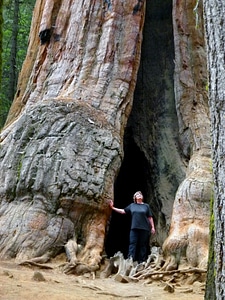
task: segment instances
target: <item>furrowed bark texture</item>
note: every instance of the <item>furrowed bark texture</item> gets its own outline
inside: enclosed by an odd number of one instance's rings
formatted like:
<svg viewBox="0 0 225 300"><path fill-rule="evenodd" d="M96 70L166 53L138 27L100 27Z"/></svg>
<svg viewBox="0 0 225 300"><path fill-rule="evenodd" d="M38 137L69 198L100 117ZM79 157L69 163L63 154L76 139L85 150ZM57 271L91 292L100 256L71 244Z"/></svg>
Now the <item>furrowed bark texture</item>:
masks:
<svg viewBox="0 0 225 300"><path fill-rule="evenodd" d="M144 199L151 205L156 226L156 235L151 237L151 245L163 245L166 262L163 268L167 270L176 269L182 267L186 264L196 267L206 268L208 254L210 203L212 186L210 126L207 87L206 55L205 51L202 3L190 0L186 1L173 1L163 0L146 2L146 15L144 29L141 60L133 105L126 129L124 142L125 154L120 173L116 182L116 207L124 207L130 203L132 198L127 196L134 189L141 189L144 193ZM113 215L110 229L109 250L113 249L112 255L122 248L115 246L117 240L120 247L124 240L129 234L129 228L123 238L118 238L118 230L122 232L124 228L124 216ZM124 245L124 254L128 246Z"/></svg>
<svg viewBox="0 0 225 300"><path fill-rule="evenodd" d="M1 133L0 197L1 201L0 220L0 257L15 257L18 261L47 254L48 258L56 255L70 238L76 238L83 248L78 259L90 265L99 264L104 244L105 230L110 212L107 199L113 197L113 184L123 156L123 133L132 104L132 99L140 57L140 49L144 16L144 3L135 1L98 1L38 0L35 7L28 51L19 79L17 92L7 120L7 125Z"/></svg>
<svg viewBox="0 0 225 300"><path fill-rule="evenodd" d="M207 86L207 77L203 22L203 14L202 3L199 1L173 1L174 40L175 44L175 75L174 79L176 108L178 116L179 134L182 152L187 164L186 177L177 190L173 207L173 211L169 235L163 245L165 253L169 253L170 260L168 264L167 268L177 267L184 257L190 265L203 267L207 266L209 228L210 202L212 186L211 165L210 123L208 107Z"/></svg>
<svg viewBox="0 0 225 300"><path fill-rule="evenodd" d="M164 269L176 269L184 262L195 267L206 267L208 251L209 206L211 194L210 126L207 93L207 77L202 15L202 3L198 1L173 1L173 15L171 0L147 1L141 61L140 52L145 5L145 1L63 1L44 1L38 0L35 9L28 52L19 80L17 92L7 120L7 125L1 134L0 199L0 256L22 259L40 256L50 257L58 253L68 240L76 247L80 244L84 247L77 259L92 265L99 263L106 233L106 227L110 211L106 200L113 197L113 184L115 192L115 206L123 207L132 201L133 189L142 189L145 195L145 201L151 204L158 233L153 239L156 245L162 246L167 259ZM108 251L114 255L125 238L118 237L125 227L124 220L114 222L113 214L109 225L113 232Z"/></svg>
<svg viewBox="0 0 225 300"><path fill-rule="evenodd" d="M215 276L207 279L212 281L207 284L206 299L224 299L225 295L224 275L225 263L225 251L224 240L225 226L224 228L225 220L224 185L224 178L225 174L224 163L224 157L225 145L224 141L225 123L224 115L225 105L225 92L224 88L225 84L225 67L224 62L225 32L224 26L225 18L225 5L223 1L218 1L204 0L204 6L205 26L207 46L208 71L209 79L209 99L211 116L212 136L212 150L213 164L214 186L215 195L214 204L214 227L215 236L214 249L212 249L213 245L211 245L210 251L214 251L214 264L213 275ZM215 284L215 292L213 289ZM213 285L213 279L215 280Z"/></svg>

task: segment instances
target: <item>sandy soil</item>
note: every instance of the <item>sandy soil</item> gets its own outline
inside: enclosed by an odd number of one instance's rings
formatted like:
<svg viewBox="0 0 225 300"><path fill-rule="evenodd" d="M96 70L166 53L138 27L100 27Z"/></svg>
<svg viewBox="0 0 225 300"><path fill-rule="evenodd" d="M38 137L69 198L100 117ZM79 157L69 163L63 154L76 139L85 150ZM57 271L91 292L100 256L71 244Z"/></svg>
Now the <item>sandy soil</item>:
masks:
<svg viewBox="0 0 225 300"><path fill-rule="evenodd" d="M192 285L176 287L175 292L171 293L164 291L164 283L160 282L155 282L148 284L143 282L121 283L114 280L113 278L101 279L97 276L94 280L93 276L84 276L66 275L61 272L59 268L51 264L47 264L55 268L47 270L32 266L21 266L12 261L0 261L0 300L50 300L56 300L92 300L96 299L100 300L123 299L144 299L149 300L153 299L168 300L204 300L204 286L198 282L196 282Z"/></svg>

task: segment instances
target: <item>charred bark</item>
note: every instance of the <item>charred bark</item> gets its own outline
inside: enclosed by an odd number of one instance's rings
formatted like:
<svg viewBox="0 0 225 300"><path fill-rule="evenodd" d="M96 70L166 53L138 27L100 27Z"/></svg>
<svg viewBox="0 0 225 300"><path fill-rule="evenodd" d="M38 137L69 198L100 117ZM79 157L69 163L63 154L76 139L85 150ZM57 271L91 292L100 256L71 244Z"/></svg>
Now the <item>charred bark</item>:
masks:
<svg viewBox="0 0 225 300"><path fill-rule="evenodd" d="M207 260L208 248L209 202L211 196L210 141L205 52L202 19L202 8L200 4L195 8L195 3L182 1L175 3L171 18L171 1L148 3L147 16L152 21L145 26L146 37L143 42L141 66L136 80L139 65L145 5L144 1L41 1L36 2L28 52L19 80L17 92L4 129L1 134L0 196L1 200L0 225L0 255L4 257L15 257L20 260L35 258L49 258L62 251L69 240L73 240L83 248L74 259L74 269L81 263L94 266L100 262L103 249L110 211L107 202L108 197L113 198L113 188L115 180L115 195L120 206L125 205L122 188L117 189L125 160L123 151L127 152L130 144L134 144L141 161L135 170L141 170L145 177L141 177L138 182L128 181L132 188L143 187L146 201L153 209L157 232L155 243L161 246L168 235L164 245L164 253L167 258L164 270L178 269L184 258L191 266L205 268ZM133 159L127 163L124 173L131 179L133 171ZM171 34L172 22L168 27L167 18L174 23L174 33ZM164 6L161 13L154 15L154 10L160 10L160 5ZM48 33L47 40L42 40L44 31ZM155 31L148 35L152 24ZM133 103L133 95L136 81L137 85ZM175 80L172 74L175 62ZM174 56L173 38L175 42L175 61ZM142 183L147 177L150 182ZM167 31L170 36L165 38ZM126 196L126 201L132 201Z"/></svg>
<svg viewBox="0 0 225 300"><path fill-rule="evenodd" d="M120 171L115 184L115 206L124 207L129 204L135 189L144 191L144 200L149 203L153 211L157 230L157 234L151 238L151 245L163 245L165 256L168 260L163 268L176 269L187 261L191 266L205 268L207 263L208 250L210 203L212 188L210 126L207 87L206 57L203 30L202 8L201 3L195 7L196 3L182 1L173 3L165 1L146 2L146 16L143 33L142 53L133 105L126 129L124 140L124 157ZM107 246L107 250L113 255L117 251L122 251L126 257L128 245L129 221L124 218L113 213Z"/></svg>

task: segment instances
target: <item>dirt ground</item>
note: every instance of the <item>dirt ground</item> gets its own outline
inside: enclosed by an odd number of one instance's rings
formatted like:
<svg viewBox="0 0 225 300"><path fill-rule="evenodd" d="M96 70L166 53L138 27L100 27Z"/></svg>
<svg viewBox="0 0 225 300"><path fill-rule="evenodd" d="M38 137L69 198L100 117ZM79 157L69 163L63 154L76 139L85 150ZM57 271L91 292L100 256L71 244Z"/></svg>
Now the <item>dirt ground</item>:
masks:
<svg viewBox="0 0 225 300"><path fill-rule="evenodd" d="M92 300L96 299L100 300L125 299L142 299L149 300L153 299L168 300L204 300L204 284L196 282L192 285L176 287L174 293L170 293L164 290L164 283L158 281L147 284L143 281L126 283L122 283L114 280L114 278L101 279L98 275L93 278L93 276L85 276L65 275L55 264L50 263L47 265L53 267L53 269L41 269L34 266L22 266L17 264L13 261L0 261L0 300L50 300Z"/></svg>

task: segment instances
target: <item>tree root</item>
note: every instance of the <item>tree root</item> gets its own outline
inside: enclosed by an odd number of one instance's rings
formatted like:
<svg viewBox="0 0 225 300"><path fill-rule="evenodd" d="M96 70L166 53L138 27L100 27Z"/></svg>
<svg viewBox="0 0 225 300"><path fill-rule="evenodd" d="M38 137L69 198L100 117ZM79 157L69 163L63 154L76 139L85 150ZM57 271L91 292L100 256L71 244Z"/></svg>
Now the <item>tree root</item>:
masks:
<svg viewBox="0 0 225 300"><path fill-rule="evenodd" d="M109 259L104 269L100 273L100 278L106 278L111 277L115 280L122 283L128 283L132 281L139 282L137 281L145 280L144 284L147 284L153 281L153 280L163 282L165 286L164 290L172 294L177 286L184 284L189 285L196 281L203 283L205 283L207 270L198 268L187 268L172 270L166 270L165 267L166 262L163 259L157 248L153 246L152 252L149 256L147 261L139 264L131 259L124 259L123 254L119 252ZM68 261L58 266L59 269L64 273L68 275L74 274L75 275L81 275L88 274L95 280L96 272L101 267L98 265L88 265L80 261L77 257L77 245L74 239L68 242L65 247ZM54 268L42 263L46 261L47 257L37 257L20 263L20 265L27 266L34 266L43 269L52 269Z"/></svg>
<svg viewBox="0 0 225 300"><path fill-rule="evenodd" d="M24 261L18 264L21 266L33 266L37 267L41 269L54 269L54 268L50 266L45 264L37 263L31 260L26 260L28 261Z"/></svg>
<svg viewBox="0 0 225 300"><path fill-rule="evenodd" d="M91 273L94 278L95 276L95 272L98 268L99 270L99 266L90 266L80 262L76 262L76 264L67 263L62 266L62 271L66 274L68 275L72 274L77 275L82 275L87 273Z"/></svg>
<svg viewBox="0 0 225 300"><path fill-rule="evenodd" d="M202 273L206 274L207 270L205 269L193 268L189 268L187 269L178 270L164 271L152 271L152 270L145 272L140 272L136 274L132 275L136 278L140 280L143 279L147 279L145 278L150 277L154 275L165 275L180 274L197 273L203 274ZM143 274L140 274L141 273Z"/></svg>
<svg viewBox="0 0 225 300"><path fill-rule="evenodd" d="M101 272L101 276L104 278L111 276L113 279L122 283L134 281L148 280L143 283L146 284L150 283L154 280L164 282L164 290L173 293L175 289L175 287L184 284L191 285L194 281L205 282L207 270L198 268L190 268L171 270L165 270L163 265L164 261L159 253L151 253L147 261L143 263L139 264L129 259L124 259L122 253L118 252L114 256L110 258L108 263L105 269Z"/></svg>

